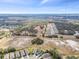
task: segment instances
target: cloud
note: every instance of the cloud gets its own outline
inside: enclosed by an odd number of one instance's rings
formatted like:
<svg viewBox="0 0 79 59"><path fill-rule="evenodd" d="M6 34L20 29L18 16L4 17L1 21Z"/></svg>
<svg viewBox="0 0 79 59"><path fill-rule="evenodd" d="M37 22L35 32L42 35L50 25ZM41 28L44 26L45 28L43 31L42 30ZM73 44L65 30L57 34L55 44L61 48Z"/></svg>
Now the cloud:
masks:
<svg viewBox="0 0 79 59"><path fill-rule="evenodd" d="M44 4L48 2L50 0L42 0L41 3L42 4Z"/></svg>
<svg viewBox="0 0 79 59"><path fill-rule="evenodd" d="M47 3L52 5L55 4L59 3L64 0L42 0L41 2L41 6L42 5Z"/></svg>

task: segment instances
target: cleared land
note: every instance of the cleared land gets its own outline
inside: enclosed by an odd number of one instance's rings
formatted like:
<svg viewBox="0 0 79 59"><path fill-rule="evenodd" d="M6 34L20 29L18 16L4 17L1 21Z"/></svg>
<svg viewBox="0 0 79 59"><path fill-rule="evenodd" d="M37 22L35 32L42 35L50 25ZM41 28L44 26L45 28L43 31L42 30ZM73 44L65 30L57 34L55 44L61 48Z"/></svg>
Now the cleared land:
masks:
<svg viewBox="0 0 79 59"><path fill-rule="evenodd" d="M13 47L17 49L25 48L29 48L30 47L34 49L39 49L39 48L43 50L43 51L48 50L53 48L57 48L60 53L64 55L70 55L68 54L74 55L78 55L79 53L79 42L78 44L79 41L77 41L74 39L71 40L70 38L66 40L63 39L62 41L60 38L42 38L42 37L40 38L44 40L44 43L41 45L32 45L31 40L32 40L37 37L22 36L13 36L15 37L5 38L1 39L0 42L0 48L6 49L5 48Z"/></svg>

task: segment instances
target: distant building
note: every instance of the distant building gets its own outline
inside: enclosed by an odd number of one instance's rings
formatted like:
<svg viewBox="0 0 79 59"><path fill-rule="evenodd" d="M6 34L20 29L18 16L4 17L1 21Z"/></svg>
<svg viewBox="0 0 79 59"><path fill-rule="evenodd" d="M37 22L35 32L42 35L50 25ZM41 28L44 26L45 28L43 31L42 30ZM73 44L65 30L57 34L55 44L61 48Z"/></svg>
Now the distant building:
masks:
<svg viewBox="0 0 79 59"><path fill-rule="evenodd" d="M77 31L76 30L74 36L77 38L79 38L79 32Z"/></svg>
<svg viewBox="0 0 79 59"><path fill-rule="evenodd" d="M75 36L79 35L79 32L77 31L76 30L74 36Z"/></svg>
<svg viewBox="0 0 79 59"><path fill-rule="evenodd" d="M64 30L64 34L68 34L68 30Z"/></svg>

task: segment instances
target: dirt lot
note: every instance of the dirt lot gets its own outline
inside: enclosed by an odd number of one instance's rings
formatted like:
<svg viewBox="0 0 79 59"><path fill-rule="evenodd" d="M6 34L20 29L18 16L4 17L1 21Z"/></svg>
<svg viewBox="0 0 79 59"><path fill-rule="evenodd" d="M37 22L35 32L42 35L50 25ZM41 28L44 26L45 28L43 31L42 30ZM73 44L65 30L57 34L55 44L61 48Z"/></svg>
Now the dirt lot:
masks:
<svg viewBox="0 0 79 59"><path fill-rule="evenodd" d="M8 48L8 47L14 47L18 49L20 49L20 48L27 48L27 47L32 47L32 48L36 49L37 47L38 49L42 49L42 50L48 50L53 48L57 48L59 52L62 54L76 54L76 55L79 54L79 45L77 44L77 46L75 46L75 43L74 46L72 47L72 45L69 45L70 44L70 42L67 43L66 40L72 41L72 42L78 42L79 43L78 41L75 40L75 38L74 39L72 39L73 38L72 36L69 37L69 36L66 36L64 35L63 37L64 37L63 40L60 40L60 38L40 38L44 40L44 44L38 46L38 45L33 45L31 44L31 40L37 37L29 37L29 36L14 36L14 37L10 37L10 38L4 38L0 40L0 48L3 48L4 49L4 48ZM74 48L77 48L78 51L75 50ZM65 37L67 37L65 38ZM73 48L73 47L75 47ZM65 37L64 36L65 36ZM72 40L73 40L73 41Z"/></svg>

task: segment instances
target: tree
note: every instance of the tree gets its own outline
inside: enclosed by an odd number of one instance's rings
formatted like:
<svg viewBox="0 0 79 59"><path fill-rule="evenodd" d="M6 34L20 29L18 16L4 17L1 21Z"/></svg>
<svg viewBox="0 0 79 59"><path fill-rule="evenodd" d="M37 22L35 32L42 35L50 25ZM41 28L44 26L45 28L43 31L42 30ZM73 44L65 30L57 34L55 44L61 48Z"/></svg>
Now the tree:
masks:
<svg viewBox="0 0 79 59"><path fill-rule="evenodd" d="M4 58L3 49L0 49L0 58L3 59Z"/></svg>
<svg viewBox="0 0 79 59"><path fill-rule="evenodd" d="M63 38L63 36L60 36L61 41Z"/></svg>
<svg viewBox="0 0 79 59"><path fill-rule="evenodd" d="M14 48L10 48L12 47L9 48L4 50L4 55L6 53L15 52L17 50Z"/></svg>
<svg viewBox="0 0 79 59"><path fill-rule="evenodd" d="M61 59L61 57L56 48L55 48L51 50L46 52L47 53L49 53L51 55L52 59Z"/></svg>
<svg viewBox="0 0 79 59"><path fill-rule="evenodd" d="M33 45L34 44L40 45L44 43L45 42L41 39L39 38L35 38L37 39L34 39L31 41Z"/></svg>

